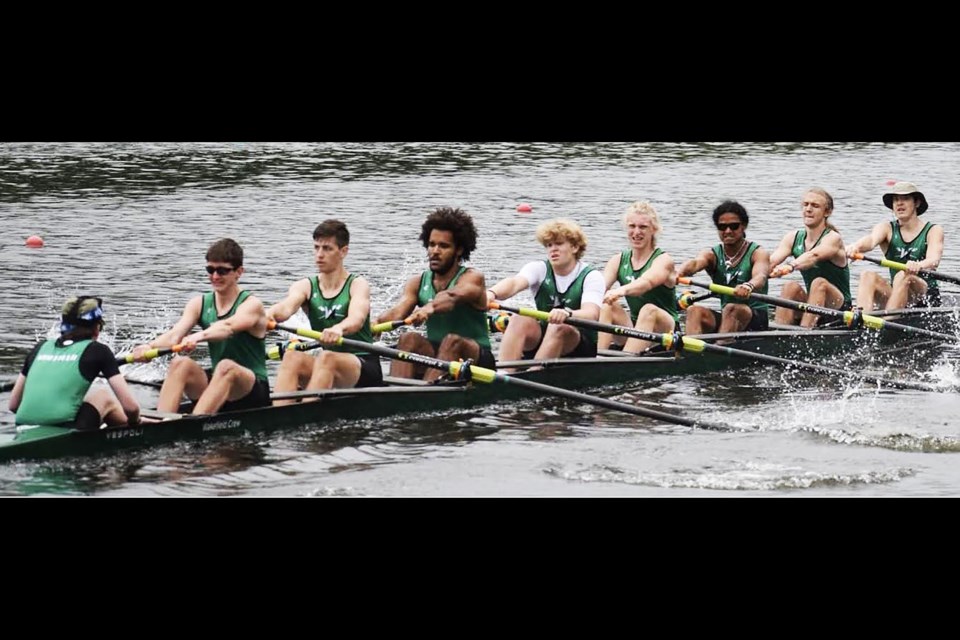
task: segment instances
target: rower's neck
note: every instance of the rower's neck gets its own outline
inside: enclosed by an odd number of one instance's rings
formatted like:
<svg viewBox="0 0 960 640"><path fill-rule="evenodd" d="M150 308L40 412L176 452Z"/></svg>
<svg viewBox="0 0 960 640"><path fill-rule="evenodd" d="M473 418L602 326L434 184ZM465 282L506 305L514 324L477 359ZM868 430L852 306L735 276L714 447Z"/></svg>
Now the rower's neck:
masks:
<svg viewBox="0 0 960 640"><path fill-rule="evenodd" d="M900 222L900 226L901 230L905 231L912 236L916 231L918 231L922 228L923 224L918 216L914 216L908 220L904 222Z"/></svg>
<svg viewBox="0 0 960 640"><path fill-rule="evenodd" d="M826 222L825 218L821 223L815 226L806 226L807 234L806 239L811 245L816 244L819 240L826 232L828 228Z"/></svg>
<svg viewBox="0 0 960 640"><path fill-rule="evenodd" d="M734 247L728 248L726 244L722 244L723 250L726 257L731 258L736 257L743 250L747 243L747 239L742 238L740 242Z"/></svg>
<svg viewBox="0 0 960 640"><path fill-rule="evenodd" d="M235 284L221 291L214 291L214 300L219 316L227 312L233 305L236 301L241 291L239 284Z"/></svg>
<svg viewBox="0 0 960 640"><path fill-rule="evenodd" d="M338 270L328 273L320 273L318 280L321 289L325 291L339 291L349 274L347 270L341 266Z"/></svg>
<svg viewBox="0 0 960 640"><path fill-rule="evenodd" d="M650 245L642 249L632 248L631 260L633 268L640 268L647 262L656 249L654 246Z"/></svg>
<svg viewBox="0 0 960 640"><path fill-rule="evenodd" d="M455 263L451 269L442 274L433 272L432 277L432 283L434 287L434 290L438 292L446 289L449 285L449 284L459 271L463 265Z"/></svg>
<svg viewBox="0 0 960 640"><path fill-rule="evenodd" d="M555 274L559 276L566 276L573 272L577 266L578 262L576 259L568 263L560 265L551 265Z"/></svg>

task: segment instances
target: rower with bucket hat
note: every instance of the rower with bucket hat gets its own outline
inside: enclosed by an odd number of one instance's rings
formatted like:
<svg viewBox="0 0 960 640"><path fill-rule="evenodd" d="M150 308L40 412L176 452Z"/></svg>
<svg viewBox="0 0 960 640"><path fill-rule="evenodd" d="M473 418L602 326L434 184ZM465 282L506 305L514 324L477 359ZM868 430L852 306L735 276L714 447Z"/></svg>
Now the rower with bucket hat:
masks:
<svg viewBox="0 0 960 640"><path fill-rule="evenodd" d="M21 425L54 425L86 430L98 429L104 421L109 425L138 424L140 416L140 407L119 370L117 359L111 349L97 341L103 325L102 299L90 296L79 296L68 299L61 309L61 336L54 341L44 340L37 344L27 357L14 386L9 403L9 409L16 412L16 424ZM113 393L104 388L90 392L91 383L99 374L106 378Z"/></svg>
<svg viewBox="0 0 960 640"><path fill-rule="evenodd" d="M856 305L866 311L877 309L898 309L910 307L940 307L940 294L937 281L918 272L935 270L942 257L944 235L942 227L929 221L921 221L919 217L927 211L928 203L925 196L912 182L896 182L882 197L883 204L894 212L895 220L881 222L875 225L869 234L846 247L847 256L853 258L870 251L879 245L887 260L906 265L900 271L891 267L889 284L878 272L866 271L861 275Z"/></svg>

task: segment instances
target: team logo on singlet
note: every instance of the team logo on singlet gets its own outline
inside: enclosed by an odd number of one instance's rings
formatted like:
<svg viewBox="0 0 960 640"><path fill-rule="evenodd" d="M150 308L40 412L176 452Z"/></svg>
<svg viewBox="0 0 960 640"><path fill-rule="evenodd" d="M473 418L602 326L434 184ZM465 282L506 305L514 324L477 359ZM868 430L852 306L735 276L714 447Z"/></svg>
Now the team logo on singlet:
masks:
<svg viewBox="0 0 960 640"><path fill-rule="evenodd" d="M624 284L631 282L633 282L635 279L634 275L630 274L625 276L625 280Z"/></svg>
<svg viewBox="0 0 960 640"><path fill-rule="evenodd" d="M330 307L319 307L319 310L325 320L335 316L342 306L341 304L337 304Z"/></svg>
<svg viewBox="0 0 960 640"><path fill-rule="evenodd" d="M726 282L728 286L736 283L738 278L738 272L729 272L725 274Z"/></svg>
<svg viewBox="0 0 960 640"><path fill-rule="evenodd" d="M912 258L915 251L915 248L901 248L897 250L898 256L901 260L908 257Z"/></svg>

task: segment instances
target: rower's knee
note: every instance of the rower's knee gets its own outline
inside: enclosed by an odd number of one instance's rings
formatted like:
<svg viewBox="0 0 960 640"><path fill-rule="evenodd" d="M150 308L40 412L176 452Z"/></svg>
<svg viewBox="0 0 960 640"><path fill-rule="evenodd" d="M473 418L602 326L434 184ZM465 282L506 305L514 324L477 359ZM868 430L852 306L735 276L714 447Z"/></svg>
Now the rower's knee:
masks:
<svg viewBox="0 0 960 640"><path fill-rule="evenodd" d="M867 271L862 274L860 283L862 287L868 287L875 288L882 280L881 275L876 272L871 271Z"/></svg>
<svg viewBox="0 0 960 640"><path fill-rule="evenodd" d="M226 378L235 379L246 369L234 361L229 359L224 359L219 362L213 372L213 376L219 378Z"/></svg>
<svg viewBox="0 0 960 640"><path fill-rule="evenodd" d="M782 297L798 300L803 300L806 296L802 286L796 282L788 282L783 285L781 292Z"/></svg>

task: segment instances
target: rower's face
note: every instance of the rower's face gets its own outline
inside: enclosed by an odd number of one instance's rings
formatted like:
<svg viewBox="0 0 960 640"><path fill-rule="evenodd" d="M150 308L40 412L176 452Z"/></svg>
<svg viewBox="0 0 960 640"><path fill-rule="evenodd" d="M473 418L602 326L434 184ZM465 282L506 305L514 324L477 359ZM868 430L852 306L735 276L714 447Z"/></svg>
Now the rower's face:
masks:
<svg viewBox="0 0 960 640"><path fill-rule="evenodd" d="M892 198L892 209L897 219L902 223L917 215L917 204L913 195L894 195Z"/></svg>
<svg viewBox="0 0 960 640"><path fill-rule="evenodd" d="M333 273L340 269L348 251L348 246L338 247L335 237L322 237L314 240L314 247L315 263L320 273Z"/></svg>
<svg viewBox="0 0 960 640"><path fill-rule="evenodd" d="M576 255L579 250L579 246L572 244L565 238L558 238L548 242L544 246L547 252L548 258L554 268L560 268L572 266L576 261Z"/></svg>
<svg viewBox="0 0 960 640"><path fill-rule="evenodd" d="M648 247L651 243L654 236L654 226L648 214L629 214L626 218L626 224L627 236L632 248L641 249Z"/></svg>
<svg viewBox="0 0 960 640"><path fill-rule="evenodd" d="M234 268L231 263L223 262L208 261L206 267L211 286L216 291L220 292L225 290L231 286L236 284L243 272L243 266Z"/></svg>
<svg viewBox="0 0 960 640"><path fill-rule="evenodd" d="M804 195L801 205L803 217L805 226L814 227L819 225L830 214L827 210L827 200L823 195L813 192L809 192Z"/></svg>
<svg viewBox="0 0 960 640"><path fill-rule="evenodd" d="M427 252L430 270L435 273L444 274L450 271L459 261L463 251L455 246L453 232L444 230L433 229L430 234L428 241Z"/></svg>
<svg viewBox="0 0 960 640"><path fill-rule="evenodd" d="M739 216L735 213L729 212L725 212L719 216L717 224L718 234L721 241L724 245L732 247L740 245L745 235L746 226L742 224Z"/></svg>

